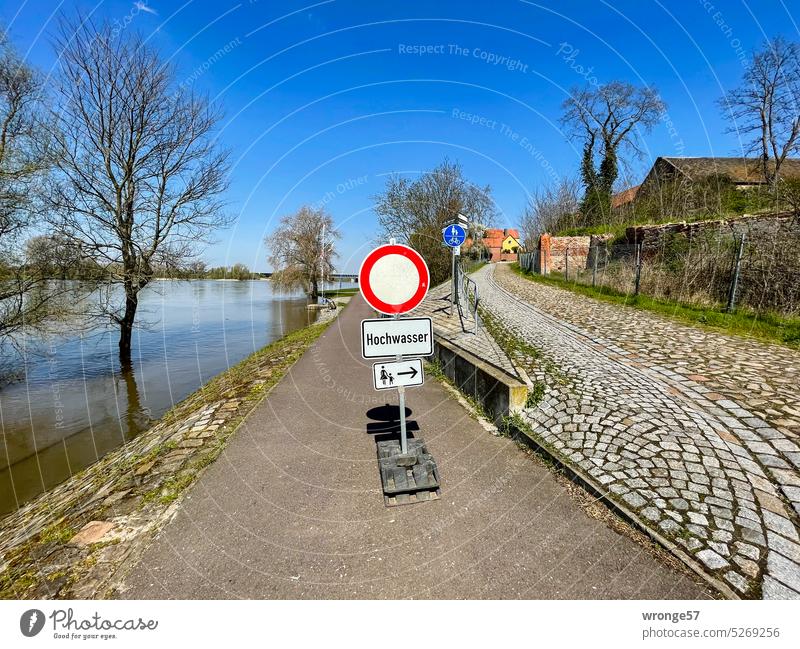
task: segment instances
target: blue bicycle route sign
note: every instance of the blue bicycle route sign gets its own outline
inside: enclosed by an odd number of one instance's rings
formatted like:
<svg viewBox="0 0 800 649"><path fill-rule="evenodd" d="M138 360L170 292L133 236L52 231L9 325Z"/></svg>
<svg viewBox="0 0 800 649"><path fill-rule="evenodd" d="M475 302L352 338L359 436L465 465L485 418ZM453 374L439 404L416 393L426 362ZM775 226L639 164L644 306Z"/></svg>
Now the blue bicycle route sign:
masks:
<svg viewBox="0 0 800 649"><path fill-rule="evenodd" d="M466 238L466 230L460 225L456 224L452 224L445 227L442 232L443 234L443 240L446 245L454 248L462 245Z"/></svg>

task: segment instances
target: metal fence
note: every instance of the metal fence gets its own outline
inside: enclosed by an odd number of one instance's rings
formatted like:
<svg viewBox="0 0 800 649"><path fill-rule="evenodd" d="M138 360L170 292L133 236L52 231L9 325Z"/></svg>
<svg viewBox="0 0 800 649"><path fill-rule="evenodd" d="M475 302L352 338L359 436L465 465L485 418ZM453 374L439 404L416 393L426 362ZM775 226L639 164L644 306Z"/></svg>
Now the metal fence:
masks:
<svg viewBox="0 0 800 649"><path fill-rule="evenodd" d="M796 237L776 237L770 240L748 238L745 233L713 232L691 237L679 235L664 236L655 241L634 244L599 242L586 246L567 246L551 250L548 256L538 251L520 254L520 265L524 270L562 278L566 281L612 289L623 294L642 295L693 305L715 307L730 310L740 307L759 312L769 311L792 316L800 315L800 240Z"/></svg>

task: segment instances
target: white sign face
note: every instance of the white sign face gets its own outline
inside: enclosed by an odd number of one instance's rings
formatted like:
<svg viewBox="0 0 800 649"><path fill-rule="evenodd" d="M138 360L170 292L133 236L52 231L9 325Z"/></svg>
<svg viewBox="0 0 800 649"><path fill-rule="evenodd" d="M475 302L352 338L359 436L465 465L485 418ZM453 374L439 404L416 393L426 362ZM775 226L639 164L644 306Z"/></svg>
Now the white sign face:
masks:
<svg viewBox="0 0 800 649"><path fill-rule="evenodd" d="M362 320L361 328L362 358L369 358L393 357L398 355L419 356L428 356L433 354L433 344L432 323L430 318L413 318L387 319Z"/></svg>
<svg viewBox="0 0 800 649"><path fill-rule="evenodd" d="M408 257L392 254L379 258L372 267L369 280L372 290L377 297L384 302L391 304L399 304L409 301L417 291L420 281L419 274L413 262Z"/></svg>
<svg viewBox="0 0 800 649"><path fill-rule="evenodd" d="M376 390L394 389L400 387L404 387L419 386L423 384L424 380L423 368L421 359L410 359L402 361L396 361L382 362L373 364L373 383Z"/></svg>

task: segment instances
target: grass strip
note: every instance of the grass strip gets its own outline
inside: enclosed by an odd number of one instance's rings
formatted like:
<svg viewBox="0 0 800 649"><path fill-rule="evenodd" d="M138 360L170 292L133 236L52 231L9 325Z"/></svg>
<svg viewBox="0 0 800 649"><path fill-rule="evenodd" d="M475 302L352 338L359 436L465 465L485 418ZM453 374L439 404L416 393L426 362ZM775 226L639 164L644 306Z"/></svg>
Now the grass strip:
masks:
<svg viewBox="0 0 800 649"><path fill-rule="evenodd" d="M522 270L516 262L511 268L519 275L531 281L560 288L606 302L622 305L660 314L681 322L710 328L732 334L757 338L796 349L800 348L800 318L791 318L768 312L764 313L756 313L741 309L728 313L717 308L692 305L640 295L624 293L605 286L593 286L567 281L557 276L532 273Z"/></svg>

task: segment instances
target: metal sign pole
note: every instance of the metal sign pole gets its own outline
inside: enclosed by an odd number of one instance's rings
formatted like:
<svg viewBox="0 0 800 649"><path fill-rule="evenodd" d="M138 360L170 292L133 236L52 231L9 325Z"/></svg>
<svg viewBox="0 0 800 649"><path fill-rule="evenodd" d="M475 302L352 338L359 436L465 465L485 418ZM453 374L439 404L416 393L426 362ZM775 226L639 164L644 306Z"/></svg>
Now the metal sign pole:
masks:
<svg viewBox="0 0 800 649"><path fill-rule="evenodd" d="M405 407L405 387L403 386L398 387L399 400L400 416L401 438L401 453L405 455L408 451Z"/></svg>
<svg viewBox="0 0 800 649"><path fill-rule="evenodd" d="M456 281L455 277L456 267L456 260L455 249L451 248L451 294L450 315L452 315L454 311L455 299Z"/></svg>
<svg viewBox="0 0 800 649"><path fill-rule="evenodd" d="M401 454L407 454L407 434L405 408L405 390L404 386L398 386L400 418L401 446ZM397 354L396 360L399 364L403 359L402 354ZM394 315L394 319L400 319L400 313Z"/></svg>
<svg viewBox="0 0 800 649"><path fill-rule="evenodd" d="M457 263L456 257L460 255L460 247L466 240L467 236L467 232L465 228L468 222L466 218L459 214L456 220L446 225L442 230L444 244L450 247L452 251L451 260L451 278L450 315L454 314L454 308L459 302L458 292L460 287L459 280L459 274L460 268Z"/></svg>

